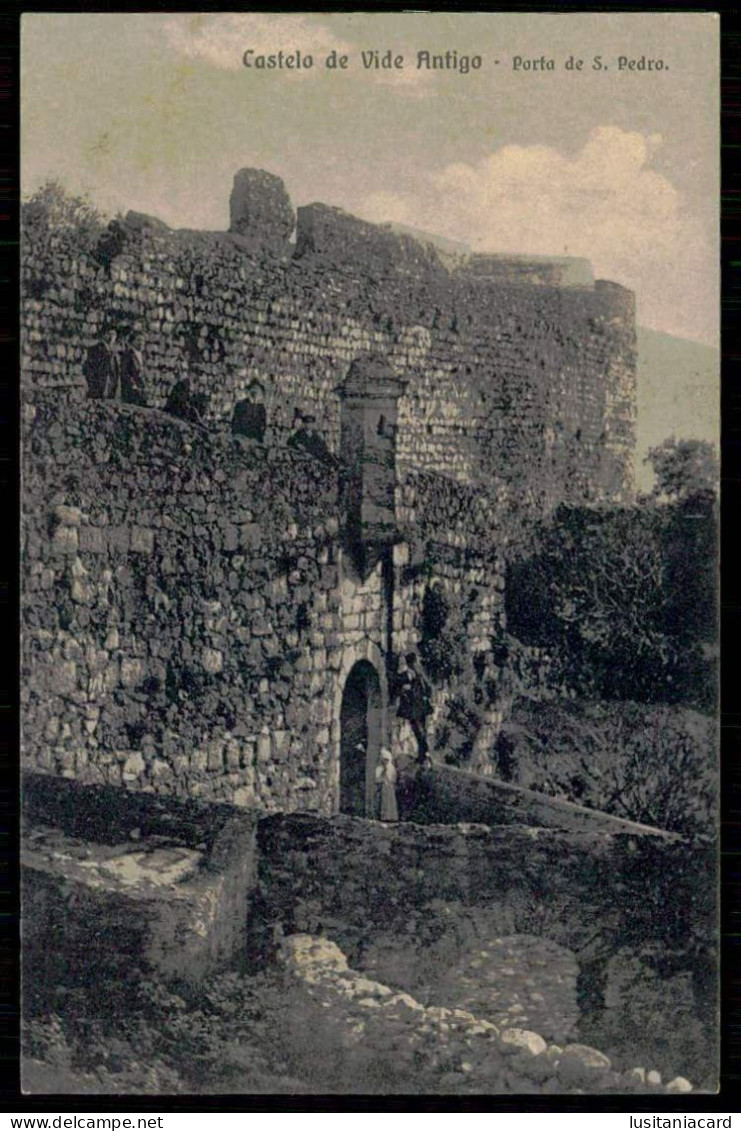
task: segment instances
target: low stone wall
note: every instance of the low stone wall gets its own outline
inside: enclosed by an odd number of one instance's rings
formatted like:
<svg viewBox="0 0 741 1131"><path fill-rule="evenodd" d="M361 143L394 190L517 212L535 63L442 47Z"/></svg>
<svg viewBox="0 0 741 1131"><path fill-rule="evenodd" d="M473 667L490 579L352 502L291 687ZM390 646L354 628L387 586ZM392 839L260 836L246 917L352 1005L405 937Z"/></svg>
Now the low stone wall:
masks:
<svg viewBox="0 0 741 1131"><path fill-rule="evenodd" d="M636 1066L623 1073L614 1070L609 1058L595 1048L579 1044L557 1045L548 1043L536 1032L515 1027L501 1028L465 1010L423 1005L408 993L401 993L350 968L342 950L328 939L296 934L284 940L279 950L279 962L323 1008L345 1036L350 1060L354 1049L361 1049L370 1058L375 1050L393 1059L396 1074L408 1069L409 1077L422 1082L421 1090L460 1091L476 1094L581 1094L585 1092L611 1093L678 1094L692 1092L692 1085L685 1077L675 1077L665 1086L658 1071Z"/></svg>
<svg viewBox="0 0 741 1131"><path fill-rule="evenodd" d="M584 958L610 954L619 947L650 942L676 950L688 936L686 908L694 908L693 927L712 931L712 900L702 907L697 895L708 862L701 854L650 833L579 831L521 826L387 824L339 816L328 819L305 814L266 817L259 826L260 889L268 917L288 932L321 930L354 955L376 934L395 929L405 935L404 923L413 913L424 919L425 911L443 901L465 918L477 907L499 916L501 934L527 933L549 938Z"/></svg>
<svg viewBox="0 0 741 1131"><path fill-rule="evenodd" d="M59 986L83 986L98 994L112 982L130 982L153 970L164 976L196 981L234 961L243 949L249 897L256 880L255 817L230 807L178 801L28 774L24 787L24 826L22 868L24 978L30 992L41 995Z"/></svg>
<svg viewBox="0 0 741 1131"><path fill-rule="evenodd" d="M485 648L503 600L503 565L482 554L483 521L480 514L468 548L462 527L450 530L446 482L428 474L409 493L403 481L399 493L425 517L415 539L416 566L406 543L394 546L393 585L379 562L366 578L355 577L341 548L337 477L319 462L287 448L245 444L217 430L207 431L155 410L109 402L67 401L42 393L26 408L23 492L22 690L24 763L31 769L83 781L274 810L335 810L338 797L341 696L352 662L371 658L383 682L388 655L417 648L425 589L431 574L455 597L476 592L476 608L467 632L472 650ZM473 493L459 486L454 499L472 505Z"/></svg>
<svg viewBox="0 0 741 1131"><path fill-rule="evenodd" d="M414 767L402 769L399 778L399 789L404 819L423 824L453 824L459 822L471 822L492 825L526 825L538 828L549 828L578 833L631 834L670 841L680 839L673 834L501 781L448 766L436 765L428 772Z"/></svg>
<svg viewBox="0 0 741 1131"><path fill-rule="evenodd" d="M571 951L578 965L575 991L581 1017L590 1019L590 1032L610 1033L609 1050L618 1049L624 1067L634 1020L630 983L619 971L641 972L637 981L675 986L661 1016L661 1032L636 1034L632 1047L643 1047L664 1072L681 1070L710 1087L715 1077L717 942L715 891L706 878L713 873L714 850L655 835L654 831L572 831L515 825L381 823L341 817L327 819L297 814L265 818L258 829L261 932L249 941L251 951L262 954L279 932L320 934L340 945L353 965L432 1001L449 968L496 937L535 936ZM674 1041L673 1033L685 1033L687 1040ZM609 1009L612 1028L604 1028Z"/></svg>
<svg viewBox="0 0 741 1131"><path fill-rule="evenodd" d="M42 995L64 985L94 996L150 973L196 981L232 962L241 951L259 967L270 961L281 938L298 933L315 935L341 947L354 966L431 1004L462 1004L500 1026L526 1020L550 1039L567 1044L579 1030L575 1012L586 1010L594 1022L592 1042L614 1052L599 1018L613 1017L616 1030L624 1013L621 1002L636 978L675 979L676 1016L666 1008L661 1026L694 1027L687 1040L654 1062L664 1071L682 1071L705 1086L712 1076L712 1019L703 1018L713 999L713 891L709 890L710 856L679 841L633 830L612 833L511 825L383 823L344 816L324 818L308 813L262 817L227 806L191 802L28 774L24 792L24 978L30 993ZM515 994L498 993L504 970L511 967ZM549 977L537 986L538 966L549 966ZM625 1048L614 1063L626 1068Z"/></svg>

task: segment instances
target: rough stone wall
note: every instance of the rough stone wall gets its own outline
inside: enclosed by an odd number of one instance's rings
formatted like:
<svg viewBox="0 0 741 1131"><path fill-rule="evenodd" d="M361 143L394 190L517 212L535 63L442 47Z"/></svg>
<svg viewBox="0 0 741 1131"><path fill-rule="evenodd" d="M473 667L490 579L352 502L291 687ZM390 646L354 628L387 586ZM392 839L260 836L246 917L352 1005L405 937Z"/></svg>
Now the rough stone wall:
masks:
<svg viewBox="0 0 741 1131"><path fill-rule="evenodd" d="M414 768L404 767L399 776L398 791L402 799L402 811L404 819L423 824L451 824L471 822L494 826L511 824L558 829L576 832L627 833L658 838L668 843L679 840L676 834L669 833L566 800L450 766L437 765L432 772L421 772Z"/></svg>
<svg viewBox="0 0 741 1131"><path fill-rule="evenodd" d="M621 1073L601 1051L589 1046L571 1043L548 1044L541 1034L510 1018L495 1024L478 1012L436 1004L425 1006L407 992L395 992L388 985L350 968L342 951L329 940L299 933L284 940L279 951L279 962L321 1007L321 1012L341 1031L351 1064L354 1050L385 1056L378 1067L385 1070L385 1080L404 1080L403 1091L409 1091L412 1081L420 1082L418 1091L482 1094L638 1093L689 1093L693 1085L684 1077L675 1077L665 1085L658 1071L632 1066ZM371 1078L365 1063L364 1082L366 1089Z"/></svg>
<svg viewBox="0 0 741 1131"><path fill-rule="evenodd" d="M662 1001L662 1025L644 1050L663 1072L685 1070L696 1080L713 1080L712 1041L702 1032L701 1014L714 1011L712 987L701 976L702 998L695 993L697 955L687 944L709 925L708 856L689 846L639 832L582 832L511 825L387 825L349 817L271 816L260 819L226 805L174 799L30 774L23 793L27 987L42 996L56 985L81 985L94 996L155 967L161 974L197 980L246 951L261 964L272 959L282 936L310 931L320 946L340 945L358 969L436 1006L466 1007L498 1028L514 1023L565 1043L584 1033L576 1008L602 971L605 999L585 1012L598 1044L628 1067L641 1043L625 1014L637 972L654 981L654 994L681 981L684 992ZM674 1024L682 1028L682 1041L666 1042Z"/></svg>
<svg viewBox="0 0 741 1131"><path fill-rule="evenodd" d="M256 881L255 815L226 806L123 792L112 787L86 785L29 773L24 779L23 802L24 831L22 861L24 924L24 979L28 995L42 998L60 985L83 985L90 993L104 992L111 981L128 982L155 968L163 976L198 980L234 961L243 953L248 902Z"/></svg>
<svg viewBox="0 0 741 1131"><path fill-rule="evenodd" d="M619 495L629 486L633 420L634 338L632 295L559 266L487 273L477 261L449 266L434 248L319 205L299 210L295 251L287 244L290 207L278 181L250 176L236 179L230 233L173 232L150 218L131 215L113 224L95 248L66 233L28 228L24 250L23 362L27 435L24 448L24 732L27 760L38 769L88 780L283 809L333 810L337 800L341 687L356 659L371 659L383 681L389 657L418 646L424 589L435 580L454 602L468 600L467 648L486 651L493 630L501 624L506 549L554 502ZM356 576L340 550L337 484L315 462L285 449L296 405L311 412L336 450L341 407L336 391L354 359L369 350L384 355L408 385L399 405L397 515L403 542L364 579ZM86 350L108 320L142 329L149 402L161 408L174 382L188 370L195 390L209 395L207 431L196 430L153 411L86 402L82 368ZM229 434L230 413L255 377L267 390L268 428L265 449L244 449ZM414 753L409 727L395 723L392 712L385 721L401 752ZM444 709L445 689L436 694L436 714ZM490 738L501 720L491 717L485 733Z"/></svg>
<svg viewBox="0 0 741 1131"><path fill-rule="evenodd" d="M315 461L285 448L258 448L181 423L159 412L102 402L64 401L47 392L26 407L23 494L23 731L25 764L45 772L161 793L221 800L268 809L333 811L337 800L342 688L354 662L370 659L384 682L387 655L417 646L423 592L432 575L458 590L477 585L482 593L479 625L470 646L485 646L495 597L476 551L453 544L446 561L442 539L450 537L445 491L427 494L417 553L427 554L423 572L409 568L410 549L404 542L395 548L393 567L380 560L365 578L358 576L340 546L336 478ZM413 738L390 711L385 725L394 727L399 749L414 753Z"/></svg>
<svg viewBox="0 0 741 1131"><path fill-rule="evenodd" d="M260 378L268 392L269 442L285 438L296 406L312 412L335 450L339 434L339 406L334 392L354 359L368 350L383 354L409 386L399 405L398 447L400 466L486 484L503 513L539 510L561 500L581 501L620 494L629 486L634 404L635 355L633 297L616 285L541 285L482 275L474 266L449 269L434 249L318 204L299 210L295 256L276 250L267 231L264 246L236 233L169 232L153 226L120 225L111 251L97 257L60 239L28 239L24 247L23 366L28 389L80 387L85 352L107 316L124 326L138 322L144 334L144 356L150 400L161 407L174 381L188 369L196 391L209 394L211 421L226 423L251 379Z"/></svg>
<svg viewBox="0 0 741 1131"><path fill-rule="evenodd" d="M335 483L317 463L287 450L246 452L236 441L220 440L157 413L101 403L75 404L38 402L25 441L23 552L23 728L26 759L37 768L83 780L275 808L331 808L331 706L342 658Z"/></svg>
<svg viewBox="0 0 741 1131"><path fill-rule="evenodd" d="M453 955L495 936L539 936L573 952L580 967L576 988L586 1015L611 1045L620 1044L625 1011L630 1012L630 992L619 986L612 966L641 968L655 982L682 979L688 996L668 998L661 1028L650 1033L662 1071L688 1071L713 1078L713 1049L717 1024L713 1009L716 979L714 893L706 885L714 851L639 833L580 832L521 826L382 824L338 816L328 820L299 814L267 817L258 828L260 901L265 924L276 932L321 935L339 945L358 969L378 970L374 948L386 952L395 939L399 962L382 964L383 977L400 989L425 979L446 936ZM676 1026L689 1035L679 1060L668 1036ZM594 1021L609 1016L613 1032Z"/></svg>
<svg viewBox="0 0 741 1131"><path fill-rule="evenodd" d="M320 929L353 953L375 934L402 924L412 908L419 915L436 901L499 912L504 933L534 933L579 952L615 951L619 945L645 938L674 942L687 933L677 886L697 883L705 864L701 854L649 834L592 832L514 825L488 827L481 825L387 825L340 816L325 818L298 814L270 816L259 823L260 887L273 916L287 931ZM665 901L661 916L653 911Z"/></svg>
<svg viewBox="0 0 741 1131"><path fill-rule="evenodd" d="M491 504L477 488L435 473L407 471L397 487L396 509L403 542L394 547L395 593L393 620L393 652L397 655L418 650L424 631L422 614L426 590L431 586L439 588L454 608L467 607L464 644L471 658L490 649L492 637L504 627L505 556L492 533ZM409 725L399 720L394 728L395 749L411 756L416 755L416 745ZM429 725L431 733L443 716L450 693L450 687L437 685L434 689L433 712ZM492 716L482 728L482 739L492 744L497 723ZM526 525L521 524L518 537L527 538Z"/></svg>

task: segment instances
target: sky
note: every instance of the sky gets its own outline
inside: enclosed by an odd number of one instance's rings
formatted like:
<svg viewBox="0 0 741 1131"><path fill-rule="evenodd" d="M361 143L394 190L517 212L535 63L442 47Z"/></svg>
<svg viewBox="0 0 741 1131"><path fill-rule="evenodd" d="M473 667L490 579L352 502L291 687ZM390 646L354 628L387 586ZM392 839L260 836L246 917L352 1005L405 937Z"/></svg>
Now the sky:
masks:
<svg viewBox="0 0 741 1131"><path fill-rule="evenodd" d="M233 175L240 167L261 167L282 177L295 206L321 200L373 221L395 221L461 242L476 251L587 257L599 276L635 289L642 326L717 346L718 320L718 20L714 13L242 13L224 14L130 13L24 13L22 20L22 178L26 196L51 177L111 213L132 209L153 214L175 227L225 229ZM299 51L314 58L312 69L247 69L241 59L248 48L256 56ZM417 69L417 51L446 52L482 59L477 70ZM364 70L360 52L376 50L404 56L403 70ZM664 60L664 70L618 70L618 57ZM513 58L554 60L555 70L514 68ZM323 61L332 50L348 56L348 69L329 71ZM569 55L585 61L582 70L564 68ZM591 69L598 54L604 69Z"/></svg>

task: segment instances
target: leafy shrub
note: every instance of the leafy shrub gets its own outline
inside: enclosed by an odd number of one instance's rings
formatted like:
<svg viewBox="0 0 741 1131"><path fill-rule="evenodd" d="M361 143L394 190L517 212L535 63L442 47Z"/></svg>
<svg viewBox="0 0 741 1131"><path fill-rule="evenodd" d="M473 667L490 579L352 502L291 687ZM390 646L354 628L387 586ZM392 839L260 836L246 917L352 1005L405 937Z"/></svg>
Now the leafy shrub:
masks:
<svg viewBox="0 0 741 1131"><path fill-rule="evenodd" d="M582 696L683 703L705 710L714 709L716 676L713 654L717 638L716 516L712 498L697 495L675 503L592 509L561 507L541 534L539 552L510 564L507 588L507 620L509 631L529 645L547 648L555 660L553 678Z"/></svg>
<svg viewBox="0 0 741 1131"><path fill-rule="evenodd" d="M717 457L714 446L709 442L695 439L678 441L672 436L650 450L644 462L652 464L655 477L655 483L652 494L656 497L683 498L702 492L712 495L716 492L720 476Z"/></svg>
<svg viewBox="0 0 741 1131"><path fill-rule="evenodd" d="M54 233L58 236L72 235L81 248L94 248L108 221L86 196L69 194L57 180L48 180L21 206L21 219L24 238L32 242L49 239Z"/></svg>
<svg viewBox="0 0 741 1131"><path fill-rule="evenodd" d="M520 700L502 729L495 750L500 777L524 787L567 798L618 816L688 835L706 836L714 834L717 820L717 774L716 733L713 721L704 714L676 706L626 703L557 701L534 703Z"/></svg>

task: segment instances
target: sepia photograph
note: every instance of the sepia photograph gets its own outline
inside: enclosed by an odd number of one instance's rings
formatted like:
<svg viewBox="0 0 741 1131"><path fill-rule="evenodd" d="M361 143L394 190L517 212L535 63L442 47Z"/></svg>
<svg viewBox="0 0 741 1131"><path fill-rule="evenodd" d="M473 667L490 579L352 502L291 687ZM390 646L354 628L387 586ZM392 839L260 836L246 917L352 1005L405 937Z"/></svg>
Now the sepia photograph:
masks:
<svg viewBox="0 0 741 1131"><path fill-rule="evenodd" d="M22 1088L25 1095L490 1097L716 1095L719 1085L718 493L719 489L719 16L708 12L24 12L21 22L21 522Z"/></svg>

